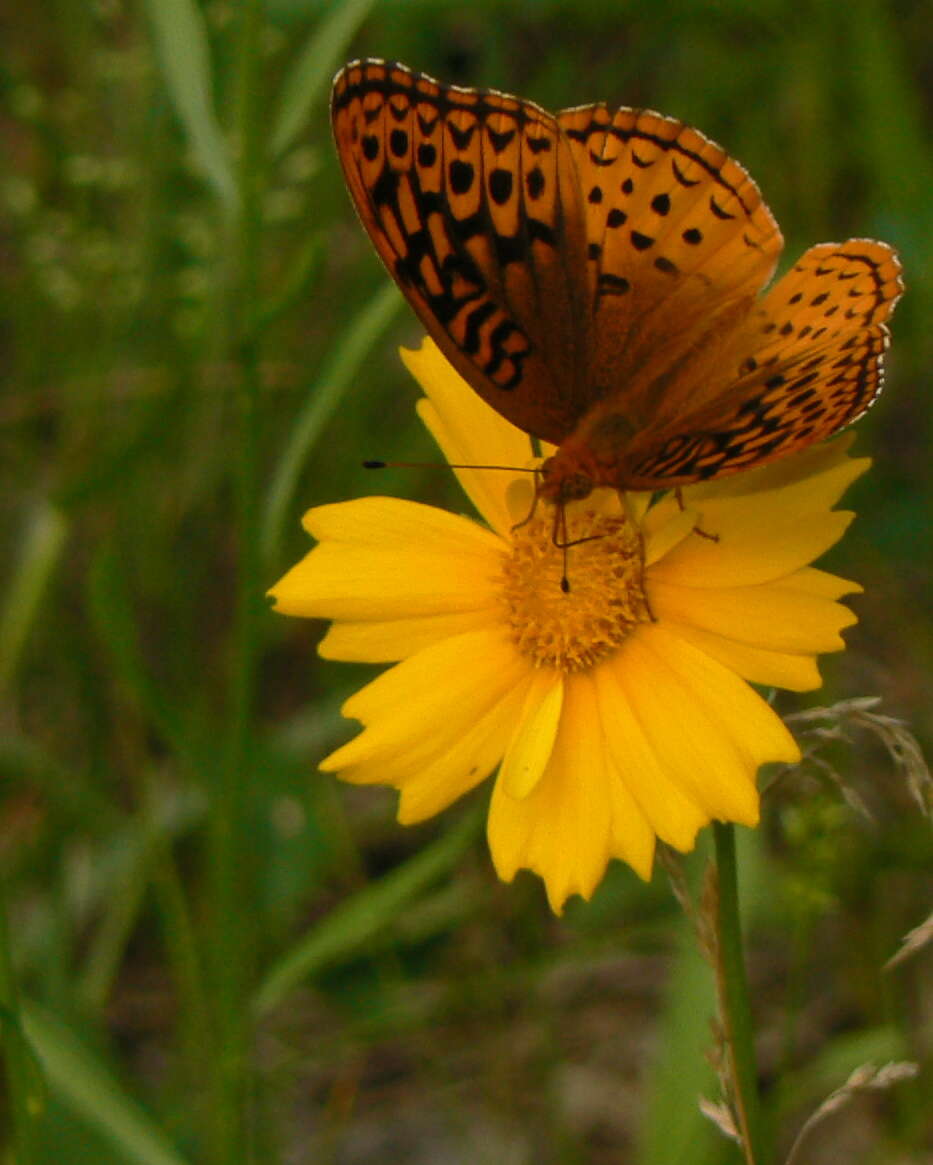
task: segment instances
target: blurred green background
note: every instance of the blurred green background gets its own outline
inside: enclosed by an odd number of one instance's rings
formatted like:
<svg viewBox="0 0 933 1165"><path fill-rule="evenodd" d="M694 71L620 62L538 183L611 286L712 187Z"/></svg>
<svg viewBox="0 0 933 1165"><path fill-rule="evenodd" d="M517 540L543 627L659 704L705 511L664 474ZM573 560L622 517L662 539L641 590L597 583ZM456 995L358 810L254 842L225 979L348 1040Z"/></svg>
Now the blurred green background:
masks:
<svg viewBox="0 0 933 1165"><path fill-rule="evenodd" d="M661 871L649 887L616 866L592 901L553 919L535 878L497 884L481 837L484 792L417 830L395 825L390 791L342 788L314 766L349 733L338 706L371 672L316 660L317 626L268 613L262 593L309 547L298 521L308 506L378 491L465 507L444 471L388 471L375 482L358 467L364 457L436 457L412 412L416 393L395 352L422 332L388 281L351 209L329 139L327 97L333 71L353 55L394 57L448 81L507 89L554 109L595 100L652 107L694 123L747 165L784 230L787 264L812 243L868 234L899 246L909 288L895 318L886 393L860 426L856 448L876 463L848 497L860 519L824 564L864 584L847 653L824 660L825 689L804 700L779 697L782 710L871 694L929 744L933 611L929 597L933 332L933 21L923 0L735 0L314 2L56 1L8 7L0 19L0 131L3 587L0 597L1 873L13 966L0 959L3 1046L16 1083L4 1107L23 1162L230 1162L731 1163L738 1155L697 1111L697 1094L717 1095L707 1062L712 983ZM807 1114L861 1062L912 1059L923 1064L919 1080L859 1100L815 1134L807 1161L930 1165L931 950L881 969L931 907L930 831L897 767L872 733L858 730L824 754L873 812L864 820L819 768L782 783L767 802L763 828L741 840L761 1069L778 1158Z"/></svg>

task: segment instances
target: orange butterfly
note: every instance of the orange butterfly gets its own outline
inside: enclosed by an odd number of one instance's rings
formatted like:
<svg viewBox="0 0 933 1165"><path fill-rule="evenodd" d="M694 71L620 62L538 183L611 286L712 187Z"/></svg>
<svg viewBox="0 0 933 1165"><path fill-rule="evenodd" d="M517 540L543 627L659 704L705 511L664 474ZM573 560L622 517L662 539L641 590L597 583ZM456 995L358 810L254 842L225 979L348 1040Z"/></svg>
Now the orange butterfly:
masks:
<svg viewBox="0 0 933 1165"><path fill-rule="evenodd" d="M447 86L396 63L367 59L347 65L334 79L332 114L337 149L356 208L381 257L442 352L487 403L527 433L561 447L544 465L538 495L559 503L586 496L597 486L653 491L681 486L744 470L805 448L856 420L878 396L889 333L885 323L903 289L898 258L890 246L864 238L815 246L762 298L783 246L780 230L747 172L700 132L655 112L588 104L552 115L533 103L493 91Z"/></svg>

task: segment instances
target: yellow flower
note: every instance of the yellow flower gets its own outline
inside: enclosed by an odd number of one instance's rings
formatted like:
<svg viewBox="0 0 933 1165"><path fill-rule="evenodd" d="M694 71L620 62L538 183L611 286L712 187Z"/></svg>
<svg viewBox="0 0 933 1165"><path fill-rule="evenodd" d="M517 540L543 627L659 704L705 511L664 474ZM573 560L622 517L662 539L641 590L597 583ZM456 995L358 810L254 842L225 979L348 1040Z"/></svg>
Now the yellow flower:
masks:
<svg viewBox="0 0 933 1165"><path fill-rule="evenodd" d="M325 658L396 664L345 702L343 714L364 724L364 730L320 765L351 783L391 785L400 791L399 822L414 823L435 814L497 771L488 817L488 839L495 869L508 882L521 867L540 874L555 912L573 892L589 899L613 856L627 861L643 879L651 874L656 837L685 852L711 818L755 826L760 812L755 775L762 762L799 760L798 748L781 720L747 682L802 691L820 686L815 655L844 648L840 631L856 619L837 599L861 588L808 565L839 539L854 515L831 508L870 462L847 458L848 436L758 470L683 490L683 501L602 490L567 509L569 539L586 539L564 551L554 544L554 508L540 503L528 521L534 487L529 473L458 469L461 484L488 525L416 503L380 496L316 507L303 522L318 544L271 592L279 612L334 621L319 649ZM418 412L451 462L522 467L533 464L530 440L476 397L430 341L402 357L427 394Z"/></svg>

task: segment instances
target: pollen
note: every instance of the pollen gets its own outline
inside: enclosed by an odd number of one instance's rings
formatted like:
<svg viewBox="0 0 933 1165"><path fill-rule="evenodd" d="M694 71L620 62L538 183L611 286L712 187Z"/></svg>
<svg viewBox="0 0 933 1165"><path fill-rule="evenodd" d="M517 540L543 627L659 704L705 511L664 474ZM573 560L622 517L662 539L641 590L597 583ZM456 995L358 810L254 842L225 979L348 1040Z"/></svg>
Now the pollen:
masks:
<svg viewBox="0 0 933 1165"><path fill-rule="evenodd" d="M588 669L617 649L639 623L651 622L652 616L645 594L643 541L638 531L625 516L600 514L582 505L573 507L568 527L567 550L555 543L553 510L536 516L513 531L513 548L504 565L501 585L508 623L519 651L537 667L553 667L569 673Z"/></svg>

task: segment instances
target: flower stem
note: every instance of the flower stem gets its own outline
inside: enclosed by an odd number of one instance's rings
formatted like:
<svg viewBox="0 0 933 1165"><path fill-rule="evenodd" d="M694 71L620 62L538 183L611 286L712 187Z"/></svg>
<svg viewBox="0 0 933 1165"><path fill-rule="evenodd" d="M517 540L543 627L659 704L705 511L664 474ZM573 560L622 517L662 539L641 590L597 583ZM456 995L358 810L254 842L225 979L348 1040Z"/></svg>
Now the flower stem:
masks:
<svg viewBox="0 0 933 1165"><path fill-rule="evenodd" d="M716 919L717 943L717 978L720 1012L729 1069L738 1134L747 1165L766 1165L762 1136L750 1000L743 953L739 912L734 827L730 824L713 822L718 880Z"/></svg>

